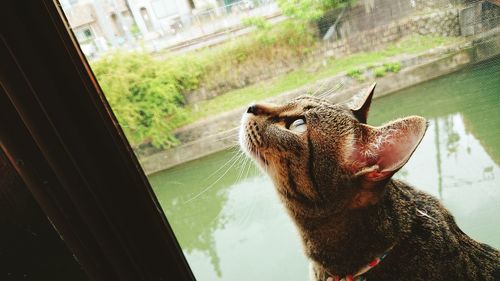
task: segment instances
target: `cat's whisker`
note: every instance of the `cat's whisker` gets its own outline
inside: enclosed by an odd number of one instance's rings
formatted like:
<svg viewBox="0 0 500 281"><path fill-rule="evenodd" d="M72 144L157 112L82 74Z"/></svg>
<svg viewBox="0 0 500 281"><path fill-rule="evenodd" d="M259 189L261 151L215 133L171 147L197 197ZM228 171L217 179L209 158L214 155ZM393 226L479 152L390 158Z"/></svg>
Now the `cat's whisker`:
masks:
<svg viewBox="0 0 500 281"><path fill-rule="evenodd" d="M244 157L243 162L240 172L242 173L238 176L240 176L240 180L243 180L245 178L244 175L247 168L247 167L249 160L248 158L245 158Z"/></svg>
<svg viewBox="0 0 500 281"><path fill-rule="evenodd" d="M335 85L336 86L324 92L319 94L318 97L323 98L325 98L333 94L339 90L344 87L345 83L345 80L341 80L340 82Z"/></svg>
<svg viewBox="0 0 500 281"><path fill-rule="evenodd" d="M234 139L234 141L238 142L238 137L239 133L237 131L236 133L232 133L225 136L223 136L216 138L216 141L220 141L228 139ZM212 136L214 135L210 136L208 137L214 137Z"/></svg>
<svg viewBox="0 0 500 281"><path fill-rule="evenodd" d="M327 83L326 79L313 93L310 94L313 96L314 96L319 93L319 92Z"/></svg>
<svg viewBox="0 0 500 281"><path fill-rule="evenodd" d="M245 163L246 157L245 153L241 150L239 150L238 153L238 159L237 161L241 163L242 160L244 162L238 166L240 166L239 169L237 180L238 182L241 175L241 170L242 170Z"/></svg>
<svg viewBox="0 0 500 281"><path fill-rule="evenodd" d="M224 165L220 166L217 170L212 173L206 178L207 180L214 176L217 173L222 169L225 167L236 158L239 156L238 153L236 153L232 152L234 153L232 157L227 161L226 161ZM233 148L235 147L231 148L231 149L235 149Z"/></svg>
<svg viewBox="0 0 500 281"><path fill-rule="evenodd" d="M189 199L182 203L188 203L198 198L206 192L221 180L231 169L237 162L236 160L235 160L219 178L211 184L205 188L203 190L193 197Z"/></svg>
<svg viewBox="0 0 500 281"><path fill-rule="evenodd" d="M209 138L217 136L221 136L220 138L216 138L216 141L225 140L223 139L233 138L233 136L236 140L240 132L237 131L228 135L224 135L227 134L229 132L239 129L239 127L235 127L224 131L212 134L196 140L192 141L185 145L194 145L200 142L204 142L206 138Z"/></svg>
<svg viewBox="0 0 500 281"><path fill-rule="evenodd" d="M251 166L252 168L252 162L250 161L246 161L249 163L247 168L246 173L244 178L248 178L249 173Z"/></svg>
<svg viewBox="0 0 500 281"><path fill-rule="evenodd" d="M238 131L240 128L240 126L238 126L228 129L226 129L226 130L215 133L211 135L209 135L209 137L217 135L223 134L234 131Z"/></svg>
<svg viewBox="0 0 500 281"><path fill-rule="evenodd" d="M324 92L319 95L318 96L318 97L323 98L325 98L331 95L337 91L337 90L341 88L338 86L334 88L332 88Z"/></svg>
<svg viewBox="0 0 500 281"><path fill-rule="evenodd" d="M241 158L242 156L243 163L240 167L238 175L236 180L235 183L239 182L242 178L243 174L243 170L244 170L247 164L250 160L243 152L244 151L239 151L241 152L240 157Z"/></svg>
<svg viewBox="0 0 500 281"><path fill-rule="evenodd" d="M226 149L237 149L235 150L239 149L240 145L239 142L236 141L231 144L228 144L228 148Z"/></svg>

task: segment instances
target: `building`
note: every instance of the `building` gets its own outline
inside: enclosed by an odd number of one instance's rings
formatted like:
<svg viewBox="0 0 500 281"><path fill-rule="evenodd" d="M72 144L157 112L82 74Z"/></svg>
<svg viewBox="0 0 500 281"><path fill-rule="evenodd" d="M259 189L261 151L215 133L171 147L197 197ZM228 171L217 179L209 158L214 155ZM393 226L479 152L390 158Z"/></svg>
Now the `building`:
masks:
<svg viewBox="0 0 500 281"><path fill-rule="evenodd" d="M60 3L65 13L71 27L83 51L87 56L92 57L99 53L107 50L111 47L116 47L128 44L135 44L135 39L138 35L135 21L131 13L126 0L60 0Z"/></svg>
<svg viewBox="0 0 500 281"><path fill-rule="evenodd" d="M278 10L277 5L271 5L269 0L254 2L250 0L59 0L72 29L85 55L90 58L94 58L111 48L123 47L128 50L143 48L150 51L154 51L178 45L182 43L217 34L222 30L227 30L233 27L241 25L241 19L245 17L275 15ZM256 10L255 3L260 3L261 8Z"/></svg>
<svg viewBox="0 0 500 281"><path fill-rule="evenodd" d="M103 51L121 46L133 47L137 45L137 39L150 40L174 33L182 27L184 22L189 21L191 13L196 7L205 5L206 1L200 0L111 0L59 0L72 29L84 53L89 57L93 57Z"/></svg>

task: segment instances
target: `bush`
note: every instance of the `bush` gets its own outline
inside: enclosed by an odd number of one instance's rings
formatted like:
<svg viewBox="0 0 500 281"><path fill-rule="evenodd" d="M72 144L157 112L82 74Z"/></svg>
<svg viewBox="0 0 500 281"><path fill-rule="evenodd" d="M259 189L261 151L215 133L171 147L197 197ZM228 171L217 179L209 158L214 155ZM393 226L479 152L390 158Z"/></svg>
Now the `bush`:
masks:
<svg viewBox="0 0 500 281"><path fill-rule="evenodd" d="M383 64L384 67L387 72L390 72L395 73L399 72L401 68L401 64L398 62L394 62L396 63L387 63Z"/></svg>
<svg viewBox="0 0 500 281"><path fill-rule="evenodd" d="M388 72L396 73L400 71L401 67L401 64L398 62L394 62L396 63L385 63L381 66L375 68L374 71L374 75L377 77L381 77L385 76Z"/></svg>
<svg viewBox="0 0 500 281"><path fill-rule="evenodd" d="M325 11L337 8L340 6L350 4L354 2L353 0L276 0L282 12L287 16L292 19L302 21L311 21L318 20L325 12Z"/></svg>
<svg viewBox="0 0 500 281"><path fill-rule="evenodd" d="M385 67L381 66L380 67L376 67L374 70L374 73L375 77L381 77L385 76L386 72L386 71Z"/></svg>
<svg viewBox="0 0 500 281"><path fill-rule="evenodd" d="M353 69L347 72L347 76L348 76L359 81L363 81L364 79L363 72L359 69Z"/></svg>
<svg viewBox="0 0 500 281"><path fill-rule="evenodd" d="M149 55L144 53L128 53L118 52L105 56L92 64L93 71L129 141L134 148L148 141L154 146L160 148L166 148L175 145L177 141L171 131L186 118L183 108L184 100L181 90L196 85L196 75L189 75L185 78L187 71L178 71L177 66L163 63L155 60ZM184 68L189 67L184 64Z"/></svg>

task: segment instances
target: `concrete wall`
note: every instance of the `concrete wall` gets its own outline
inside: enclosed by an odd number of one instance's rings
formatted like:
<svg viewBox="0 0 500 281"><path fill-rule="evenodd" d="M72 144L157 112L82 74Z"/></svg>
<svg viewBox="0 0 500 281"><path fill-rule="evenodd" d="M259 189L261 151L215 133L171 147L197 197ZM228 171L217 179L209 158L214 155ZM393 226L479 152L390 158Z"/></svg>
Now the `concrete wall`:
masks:
<svg viewBox="0 0 500 281"><path fill-rule="evenodd" d="M433 11L441 11L453 8L453 5L447 0L361 0L354 6L348 8L342 16L337 17L334 10L330 17L327 12L323 25L328 23L329 18L332 25L334 19L337 23L335 28L334 40L348 37L360 32L371 30L375 27L384 26L418 14L429 13ZM322 27L320 21L320 28Z"/></svg>
<svg viewBox="0 0 500 281"><path fill-rule="evenodd" d="M427 35L456 36L460 36L460 29L458 15L458 10L452 9L434 12L428 14L420 15L389 23L389 24L377 27L352 36L346 36L342 39L326 43L325 49L331 50L333 56L343 55L361 51L367 51L397 40L405 36L413 34Z"/></svg>
<svg viewBox="0 0 500 281"><path fill-rule="evenodd" d="M500 27L476 37L465 43L444 49L440 48L432 50L424 54L400 59L402 67L400 72L376 79L378 84L375 98L388 94L437 77L451 73L471 64L486 60L500 54ZM184 143L180 146L140 159L141 165L148 175L185 162L199 158L237 145L237 134L240 118L247 107L243 107L188 126L178 132L179 139ZM341 81L345 86L328 99L336 102L348 99L351 95L365 87L375 79L370 72L370 69L366 69L364 74L368 83L359 83L343 74L320 81L313 85L309 85L286 93L269 101L279 103L306 93L312 89L317 89L321 86L325 88L335 88Z"/></svg>

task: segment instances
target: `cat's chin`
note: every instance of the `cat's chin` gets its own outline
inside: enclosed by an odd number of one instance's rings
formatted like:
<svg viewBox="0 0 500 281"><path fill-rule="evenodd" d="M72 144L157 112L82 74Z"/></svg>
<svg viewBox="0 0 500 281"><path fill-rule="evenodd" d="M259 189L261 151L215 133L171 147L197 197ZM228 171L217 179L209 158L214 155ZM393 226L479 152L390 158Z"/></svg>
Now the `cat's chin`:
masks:
<svg viewBox="0 0 500 281"><path fill-rule="evenodd" d="M249 119L247 114L243 114L241 121L239 132L239 144L242 151L246 153L248 157L254 158L251 151L252 151L249 141L247 138L246 129L246 124L248 123L248 119Z"/></svg>
<svg viewBox="0 0 500 281"><path fill-rule="evenodd" d="M259 152L257 147L252 142L249 138L249 135L247 131L247 126L251 120L249 114L243 114L240 127L239 134L239 140L240 148L252 159L259 164L260 167L268 171L269 161Z"/></svg>

